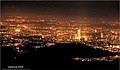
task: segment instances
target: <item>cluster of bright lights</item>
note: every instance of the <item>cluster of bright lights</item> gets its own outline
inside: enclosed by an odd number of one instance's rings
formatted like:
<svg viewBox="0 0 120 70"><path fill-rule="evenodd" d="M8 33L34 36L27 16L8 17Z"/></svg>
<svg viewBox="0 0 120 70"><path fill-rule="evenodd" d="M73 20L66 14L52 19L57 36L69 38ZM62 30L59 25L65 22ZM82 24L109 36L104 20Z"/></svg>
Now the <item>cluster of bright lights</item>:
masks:
<svg viewBox="0 0 120 70"><path fill-rule="evenodd" d="M21 30L20 29L16 29L15 32L20 32Z"/></svg>

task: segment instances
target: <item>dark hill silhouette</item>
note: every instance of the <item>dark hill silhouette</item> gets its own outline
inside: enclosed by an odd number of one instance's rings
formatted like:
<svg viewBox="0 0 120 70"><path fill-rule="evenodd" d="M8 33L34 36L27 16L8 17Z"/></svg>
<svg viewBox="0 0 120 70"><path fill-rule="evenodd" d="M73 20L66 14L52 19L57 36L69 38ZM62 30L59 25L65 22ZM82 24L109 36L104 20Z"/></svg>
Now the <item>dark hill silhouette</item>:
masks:
<svg viewBox="0 0 120 70"><path fill-rule="evenodd" d="M49 53L56 53L61 54L61 52L64 56L73 57L79 56L80 57L101 57L106 56L113 55L115 54L108 51L99 49L96 49L89 46L84 45L79 43L79 44L72 43L68 44L64 43L66 44L57 44L48 48L47 47L47 51L49 49L53 49L55 50L50 50Z"/></svg>
<svg viewBox="0 0 120 70"><path fill-rule="evenodd" d="M106 51L104 51L100 49L95 49L93 48L79 43L79 44L72 43L66 44L67 43L61 44L58 43L58 44L48 47L43 48L35 49L26 45L26 47L21 49L25 50L29 50L29 53L24 54L20 54L16 52L14 52L14 50L9 47L7 49L7 47L2 48L2 65L3 63L2 67L6 67L6 65L22 65L29 68L33 68L33 70L36 70L38 68L42 69L46 68L50 69L48 68L62 68L60 69L69 68L74 68L72 69L79 68L84 68L84 67L89 69L90 68L96 68L97 70L97 66L99 68L104 68L105 66L105 69L113 69L115 70L119 68L119 62L116 61L111 63L107 62L79 62L79 61L77 62L72 60L73 57L82 57L80 58L89 57L100 57L112 55L114 55L117 53L113 53ZM13 58L16 57L16 59Z"/></svg>

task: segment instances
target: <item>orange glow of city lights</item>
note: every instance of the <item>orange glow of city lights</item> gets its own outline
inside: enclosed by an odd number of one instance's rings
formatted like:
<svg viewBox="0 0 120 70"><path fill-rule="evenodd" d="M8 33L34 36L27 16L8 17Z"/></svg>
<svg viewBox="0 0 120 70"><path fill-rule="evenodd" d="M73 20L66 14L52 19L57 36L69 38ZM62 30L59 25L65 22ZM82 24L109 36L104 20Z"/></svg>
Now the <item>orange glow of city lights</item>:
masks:
<svg viewBox="0 0 120 70"><path fill-rule="evenodd" d="M20 32L20 29L17 29L14 31L19 32Z"/></svg>
<svg viewBox="0 0 120 70"><path fill-rule="evenodd" d="M27 26L23 25L24 28L29 28Z"/></svg>

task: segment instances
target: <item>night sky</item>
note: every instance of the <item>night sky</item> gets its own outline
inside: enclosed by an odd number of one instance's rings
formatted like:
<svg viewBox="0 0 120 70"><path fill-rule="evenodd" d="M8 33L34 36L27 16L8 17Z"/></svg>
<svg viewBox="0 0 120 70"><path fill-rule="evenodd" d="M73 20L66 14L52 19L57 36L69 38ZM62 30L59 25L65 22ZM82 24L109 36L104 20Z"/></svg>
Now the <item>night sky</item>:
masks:
<svg viewBox="0 0 120 70"><path fill-rule="evenodd" d="M74 17L72 18L77 17L90 17L107 18L111 18L115 19L118 18L119 8L119 2L115 1L116 2L110 1L76 1L72 2L68 1L64 2L66 1L57 2L59 1L43 1L45 2L39 1L16 1L18 2L12 1L7 1L5 2L6 1L2 2L2 15L5 16L14 16L18 15L27 16L52 16L50 17L57 16L63 16L63 17L65 16Z"/></svg>

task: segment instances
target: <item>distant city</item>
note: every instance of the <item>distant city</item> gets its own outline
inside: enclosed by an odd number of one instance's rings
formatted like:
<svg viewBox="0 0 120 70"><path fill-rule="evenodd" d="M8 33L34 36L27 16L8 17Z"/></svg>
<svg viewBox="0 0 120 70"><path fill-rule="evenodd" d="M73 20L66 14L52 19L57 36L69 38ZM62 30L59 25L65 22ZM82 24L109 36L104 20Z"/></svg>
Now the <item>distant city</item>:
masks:
<svg viewBox="0 0 120 70"><path fill-rule="evenodd" d="M77 68L81 68L85 69L82 67L90 68L88 67L93 68L98 67L96 70L99 68L108 69L118 70L119 66L120 52L120 31L119 27L120 23L116 17L116 8L117 8L116 4L117 2L112 3L110 2L78 2L80 3L75 2L72 4L76 6L71 6L72 2L54 2L56 3L48 2L38 2L40 3L32 2L28 2L28 6L25 2L3 2L3 14L0 18L2 20L0 23L0 28L1 48L2 52L1 56L2 58L2 66L3 70L10 69L25 69L32 70L30 69L36 70L46 66L47 67L51 67L52 65L54 69L55 66L60 66L69 68L70 67ZM89 17L85 17L86 13L82 13L85 12L87 7L88 9L87 11L92 10L89 13ZM103 12L103 4L105 3L106 12ZM39 12L43 12L40 14L49 14L49 17L47 16L40 15ZM94 15L94 10L96 10L98 15ZM29 14L25 13L30 16L27 16L24 13L30 11ZM39 15L32 14L32 12L34 12ZM77 9L79 13L75 13ZM107 16L104 14L103 13L108 13ZM34 3L34 6L29 6ZM23 9L23 5L26 8L24 9ZM75 11L71 13L71 9L72 11L74 10ZM5 3L9 3L6 6ZM94 6L98 5L98 8ZM22 9L24 10L22 11L18 9ZM23 15L17 15L18 13ZM46 5L50 5L51 6L46 6ZM33 9L34 8L36 9L33 11ZM53 8L54 9L49 9L49 8ZM78 10L79 8L80 6L80 10ZM70 12L69 12L66 10L69 10ZM109 16L113 16L112 18ZM57 12L54 14L52 13ZM61 7L58 6L60 5ZM66 15L71 15L69 16ZM103 15L102 17L100 16Z"/></svg>
<svg viewBox="0 0 120 70"><path fill-rule="evenodd" d="M33 47L38 48L54 45L56 44L54 43L66 43L77 42L85 44L95 48L100 48L103 50L107 50L113 52L120 52L120 38L119 34L120 32L119 28L107 28L110 27L118 26L120 22L108 22L104 20L95 18L82 18L78 20L75 20L63 21L59 19L45 18L41 17L35 18L27 17L17 16L15 17L4 17L2 18L1 27L1 33L3 44L2 42L2 47L9 46L24 46L23 44L27 43L28 42L41 43L41 45L44 41L47 43L40 46L39 47L35 46ZM108 27L104 27L100 26L96 27L93 25L93 26L91 25L96 23L101 24L103 25L108 24ZM77 24L79 23L85 23L83 24ZM29 39L33 39L32 41ZM92 22L95 21L97 22ZM38 41L41 40L40 42Z"/></svg>

